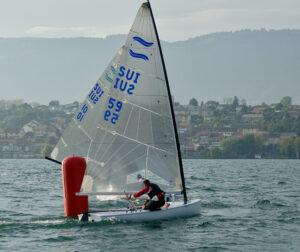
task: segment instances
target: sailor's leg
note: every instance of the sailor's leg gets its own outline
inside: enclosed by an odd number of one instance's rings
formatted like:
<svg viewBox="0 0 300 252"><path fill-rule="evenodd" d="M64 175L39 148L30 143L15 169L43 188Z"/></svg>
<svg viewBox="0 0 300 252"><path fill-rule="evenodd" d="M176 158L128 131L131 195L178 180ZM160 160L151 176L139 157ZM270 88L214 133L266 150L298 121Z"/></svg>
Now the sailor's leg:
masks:
<svg viewBox="0 0 300 252"><path fill-rule="evenodd" d="M146 205L144 209L147 210L154 211L152 210L161 209L159 208L165 204L165 203L164 199L159 199L159 201L151 201Z"/></svg>

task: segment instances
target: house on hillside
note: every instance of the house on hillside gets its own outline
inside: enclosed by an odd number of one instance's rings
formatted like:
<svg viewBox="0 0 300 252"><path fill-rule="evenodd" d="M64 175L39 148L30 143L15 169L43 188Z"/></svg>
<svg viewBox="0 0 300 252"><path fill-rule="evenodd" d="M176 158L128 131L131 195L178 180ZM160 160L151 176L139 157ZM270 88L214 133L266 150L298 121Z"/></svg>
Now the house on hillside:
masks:
<svg viewBox="0 0 300 252"><path fill-rule="evenodd" d="M75 113L75 112L78 108L79 107L79 103L77 102L73 102L75 103L67 104L62 106L62 110L67 114L71 114Z"/></svg>
<svg viewBox="0 0 300 252"><path fill-rule="evenodd" d="M205 146L209 146L208 138L210 134L210 131L197 131L193 136L193 142L198 144L198 146L200 145Z"/></svg>
<svg viewBox="0 0 300 252"><path fill-rule="evenodd" d="M179 111L175 111L175 117L177 124L184 123L190 123L191 119L191 118L190 114L185 111L181 110Z"/></svg>
<svg viewBox="0 0 300 252"><path fill-rule="evenodd" d="M7 133L3 130L1 128L0 131L0 140L2 138L6 138Z"/></svg>
<svg viewBox="0 0 300 252"><path fill-rule="evenodd" d="M2 149L3 152L18 152L22 151L22 147L18 145L18 143L16 139L6 139L1 141Z"/></svg>
<svg viewBox="0 0 300 252"><path fill-rule="evenodd" d="M213 141L212 143L211 141L210 147L213 148L221 148L221 141Z"/></svg>
<svg viewBox="0 0 300 252"><path fill-rule="evenodd" d="M179 130L177 130L179 134L184 134L189 128L190 130L191 124L188 122L181 122L180 124L179 122L178 129Z"/></svg>
<svg viewBox="0 0 300 252"><path fill-rule="evenodd" d="M184 157L187 158L195 157L196 153L196 151L199 145L197 144L192 142L192 139L187 139L187 141L182 143L181 146L181 151Z"/></svg>
<svg viewBox="0 0 300 252"><path fill-rule="evenodd" d="M272 133L268 132L264 132L260 135L263 137L264 144L265 146L274 145L278 145L280 141L280 133Z"/></svg>
<svg viewBox="0 0 300 252"><path fill-rule="evenodd" d="M230 104L219 104L216 108L216 110L224 111L229 112L233 111L232 110L232 105Z"/></svg>
<svg viewBox="0 0 300 252"><path fill-rule="evenodd" d="M294 132L283 132L281 133L280 134L280 139L287 138L297 137L297 134Z"/></svg>
<svg viewBox="0 0 300 252"><path fill-rule="evenodd" d="M186 106L188 114L193 115L199 115L200 113L201 108L198 106L188 105Z"/></svg>
<svg viewBox="0 0 300 252"><path fill-rule="evenodd" d="M213 111L207 108L207 109L202 110L202 115L205 122L208 122L214 119L214 115Z"/></svg>
<svg viewBox="0 0 300 252"><path fill-rule="evenodd" d="M300 105L293 105L290 107L294 110L300 110Z"/></svg>
<svg viewBox="0 0 300 252"><path fill-rule="evenodd" d="M252 111L252 113L257 114L262 114L266 108L264 107L254 107Z"/></svg>
<svg viewBox="0 0 300 252"><path fill-rule="evenodd" d="M264 116L263 118L263 114L244 114L243 116L242 114L241 122L245 123L258 122L262 120L263 120Z"/></svg>
<svg viewBox="0 0 300 252"><path fill-rule="evenodd" d="M23 137L24 136L28 133L30 132L32 133L34 132L34 128L40 125L40 123L34 120L29 121L31 122L25 124L22 128L18 134L19 137Z"/></svg>
<svg viewBox="0 0 300 252"><path fill-rule="evenodd" d="M222 132L211 132L207 139L206 140L208 143L208 147L213 148L220 148L221 145L220 144L223 139L224 139L224 136Z"/></svg>
<svg viewBox="0 0 300 252"><path fill-rule="evenodd" d="M289 111L287 112L290 118L295 119L295 120L299 118L299 116L300 112L295 110L296 111Z"/></svg>
<svg viewBox="0 0 300 252"><path fill-rule="evenodd" d="M243 137L245 135L251 134L255 134L259 132L260 130L257 128L246 128L242 129L242 133Z"/></svg>
<svg viewBox="0 0 300 252"><path fill-rule="evenodd" d="M42 110L49 110L48 106L44 105L39 105L38 104L37 109Z"/></svg>
<svg viewBox="0 0 300 252"><path fill-rule="evenodd" d="M50 125L39 125L37 126L33 129L34 138L35 137L46 137L44 138L54 137L56 138L57 136L55 127Z"/></svg>
<svg viewBox="0 0 300 252"><path fill-rule="evenodd" d="M67 126L68 124L67 120L63 118L57 117L53 118L52 117L51 124L60 134L62 134L62 133Z"/></svg>
<svg viewBox="0 0 300 252"><path fill-rule="evenodd" d="M223 131L220 133L222 133L224 138L231 138L233 136L233 132L231 131Z"/></svg>

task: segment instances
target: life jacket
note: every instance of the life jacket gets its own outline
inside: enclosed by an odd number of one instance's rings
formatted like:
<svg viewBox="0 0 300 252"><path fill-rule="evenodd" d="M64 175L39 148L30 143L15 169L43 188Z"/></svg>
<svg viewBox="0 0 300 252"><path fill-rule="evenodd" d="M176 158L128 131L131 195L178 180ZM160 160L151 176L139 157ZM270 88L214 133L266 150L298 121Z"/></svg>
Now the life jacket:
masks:
<svg viewBox="0 0 300 252"><path fill-rule="evenodd" d="M142 195L147 193L150 199L156 200L159 199L164 199L164 192L160 189L158 185L152 183L151 182L149 186L145 186L142 190L134 194L133 195L134 198L140 197Z"/></svg>
<svg viewBox="0 0 300 252"><path fill-rule="evenodd" d="M157 196L158 199L164 198L164 191L161 190L158 185L151 183L150 182L149 188L148 195L151 200L154 196Z"/></svg>

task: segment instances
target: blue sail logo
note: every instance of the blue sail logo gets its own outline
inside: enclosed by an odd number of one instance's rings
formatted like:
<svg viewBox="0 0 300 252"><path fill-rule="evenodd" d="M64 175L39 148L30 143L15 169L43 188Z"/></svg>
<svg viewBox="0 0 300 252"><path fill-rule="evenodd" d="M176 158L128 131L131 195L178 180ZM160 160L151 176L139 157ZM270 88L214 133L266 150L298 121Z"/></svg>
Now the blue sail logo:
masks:
<svg viewBox="0 0 300 252"><path fill-rule="evenodd" d="M130 56L131 56L135 58L139 58L145 60L145 61L149 60L148 56L144 54L134 52L133 50L129 49L129 52ZM141 38L141 37L136 36L132 39L136 41L145 47L151 47L153 44L153 42L148 42Z"/></svg>
<svg viewBox="0 0 300 252"><path fill-rule="evenodd" d="M116 74L116 69L112 66L110 66L110 68L113 74Z"/></svg>
<svg viewBox="0 0 300 252"><path fill-rule="evenodd" d="M148 42L137 36L133 37L133 39L141 44L146 47L151 47L153 44L153 42Z"/></svg>
<svg viewBox="0 0 300 252"><path fill-rule="evenodd" d="M145 60L149 60L149 59L145 54L141 54L133 52L130 48L129 52L132 57L144 59Z"/></svg>
<svg viewBox="0 0 300 252"><path fill-rule="evenodd" d="M109 77L109 76L106 72L105 76L106 80L111 83L113 82L113 79Z"/></svg>
<svg viewBox="0 0 300 252"><path fill-rule="evenodd" d="M108 75L111 73L106 72L105 74L105 78L108 82L113 83L113 79ZM114 76L115 73L116 75L116 69L112 66L110 66L110 69Z"/></svg>

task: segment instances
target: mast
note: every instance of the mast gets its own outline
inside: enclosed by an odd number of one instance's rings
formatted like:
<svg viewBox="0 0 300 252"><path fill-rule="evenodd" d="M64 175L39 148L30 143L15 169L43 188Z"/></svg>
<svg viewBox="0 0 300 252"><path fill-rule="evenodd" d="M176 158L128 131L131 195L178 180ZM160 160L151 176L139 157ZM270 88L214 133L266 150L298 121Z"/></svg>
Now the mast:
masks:
<svg viewBox="0 0 300 252"><path fill-rule="evenodd" d="M172 118L174 129L175 138L176 142L178 158L179 162L181 179L182 181L183 192L184 200L184 204L188 203L187 202L187 197L185 183L184 173L183 169L182 160L180 149L180 146L176 123L174 110L172 101L171 96L170 88L167 75L164 59L161 47L160 41L155 22L153 14L149 0L147 0L147 3L150 11L153 24L157 40L161 58L166 82L167 89L171 111Z"/></svg>

